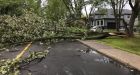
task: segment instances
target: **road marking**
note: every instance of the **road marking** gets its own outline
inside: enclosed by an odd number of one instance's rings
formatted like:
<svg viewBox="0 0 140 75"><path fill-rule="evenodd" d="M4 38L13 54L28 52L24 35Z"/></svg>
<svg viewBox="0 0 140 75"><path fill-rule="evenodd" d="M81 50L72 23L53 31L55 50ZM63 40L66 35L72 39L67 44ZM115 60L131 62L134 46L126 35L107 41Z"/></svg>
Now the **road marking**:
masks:
<svg viewBox="0 0 140 75"><path fill-rule="evenodd" d="M21 52L16 56L15 60L20 60L20 59L23 55L29 48L31 46L32 42L31 42L21 51L23 52Z"/></svg>

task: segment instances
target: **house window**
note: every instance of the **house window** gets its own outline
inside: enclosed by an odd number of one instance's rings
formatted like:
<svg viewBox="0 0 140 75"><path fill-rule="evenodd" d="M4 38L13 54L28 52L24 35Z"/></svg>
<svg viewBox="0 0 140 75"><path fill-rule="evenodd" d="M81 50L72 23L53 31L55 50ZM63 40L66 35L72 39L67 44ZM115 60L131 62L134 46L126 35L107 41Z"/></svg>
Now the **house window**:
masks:
<svg viewBox="0 0 140 75"><path fill-rule="evenodd" d="M97 25L99 25L99 23L101 22L97 21Z"/></svg>
<svg viewBox="0 0 140 75"><path fill-rule="evenodd" d="M101 21L101 25L103 25L103 21Z"/></svg>

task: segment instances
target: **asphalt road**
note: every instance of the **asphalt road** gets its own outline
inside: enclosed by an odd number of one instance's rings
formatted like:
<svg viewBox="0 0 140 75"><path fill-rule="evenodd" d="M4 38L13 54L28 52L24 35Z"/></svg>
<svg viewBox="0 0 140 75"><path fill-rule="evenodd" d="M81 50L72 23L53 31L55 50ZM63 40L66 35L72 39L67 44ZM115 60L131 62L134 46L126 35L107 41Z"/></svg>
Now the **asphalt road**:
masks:
<svg viewBox="0 0 140 75"><path fill-rule="evenodd" d="M117 62L102 55L98 53L86 46L78 42L74 41L61 41L63 42L59 42L52 45L50 51L48 55L45 59L40 62L36 62L36 61L33 62L28 65L27 65L22 69L21 70L21 75L28 75L30 73L32 75L140 75L140 74L136 73L138 72L132 69L129 69L126 67ZM32 45L32 49L37 49L40 48L45 50L44 46L39 45ZM33 47L35 46L35 48Z"/></svg>

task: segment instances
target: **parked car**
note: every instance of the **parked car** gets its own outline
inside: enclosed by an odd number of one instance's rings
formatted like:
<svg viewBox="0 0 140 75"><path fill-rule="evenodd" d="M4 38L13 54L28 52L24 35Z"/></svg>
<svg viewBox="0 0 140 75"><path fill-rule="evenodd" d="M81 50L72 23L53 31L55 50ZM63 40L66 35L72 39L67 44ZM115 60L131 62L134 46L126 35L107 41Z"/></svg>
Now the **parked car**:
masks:
<svg viewBox="0 0 140 75"><path fill-rule="evenodd" d="M96 31L98 27L99 26L94 26L89 30L96 32Z"/></svg>
<svg viewBox="0 0 140 75"><path fill-rule="evenodd" d="M119 30L123 32L125 31L125 28L124 27L120 27L120 29Z"/></svg>
<svg viewBox="0 0 140 75"><path fill-rule="evenodd" d="M104 29L103 26L93 26L90 30L94 32L103 32Z"/></svg>

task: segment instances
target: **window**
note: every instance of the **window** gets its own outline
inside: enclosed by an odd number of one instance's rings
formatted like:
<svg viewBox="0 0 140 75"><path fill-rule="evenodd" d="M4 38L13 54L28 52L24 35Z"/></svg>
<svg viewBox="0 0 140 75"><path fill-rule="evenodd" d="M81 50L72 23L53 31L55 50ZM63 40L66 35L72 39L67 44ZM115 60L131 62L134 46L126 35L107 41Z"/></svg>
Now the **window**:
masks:
<svg viewBox="0 0 140 75"><path fill-rule="evenodd" d="M99 25L99 21L97 21L97 25Z"/></svg>
<svg viewBox="0 0 140 75"><path fill-rule="evenodd" d="M101 25L103 25L103 21L101 21Z"/></svg>

